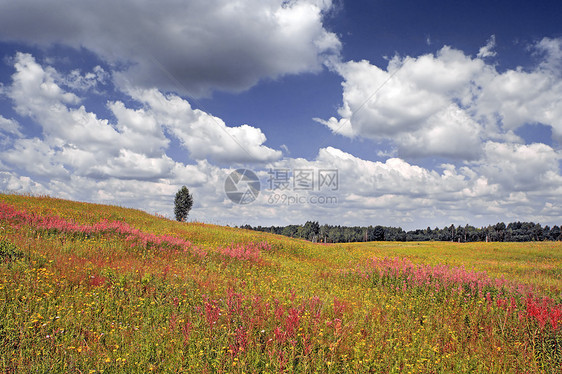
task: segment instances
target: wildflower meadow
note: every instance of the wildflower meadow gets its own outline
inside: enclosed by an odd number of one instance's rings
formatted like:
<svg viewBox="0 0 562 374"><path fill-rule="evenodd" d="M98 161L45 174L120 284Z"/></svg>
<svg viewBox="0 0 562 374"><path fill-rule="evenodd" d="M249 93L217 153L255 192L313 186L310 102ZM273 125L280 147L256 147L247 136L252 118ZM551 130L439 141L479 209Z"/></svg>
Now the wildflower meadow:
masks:
<svg viewBox="0 0 562 374"><path fill-rule="evenodd" d="M381 242L325 245L265 233L199 223L181 223L136 210L42 197L0 195L0 371L8 373L183 373L562 373L562 242L499 243Z"/></svg>

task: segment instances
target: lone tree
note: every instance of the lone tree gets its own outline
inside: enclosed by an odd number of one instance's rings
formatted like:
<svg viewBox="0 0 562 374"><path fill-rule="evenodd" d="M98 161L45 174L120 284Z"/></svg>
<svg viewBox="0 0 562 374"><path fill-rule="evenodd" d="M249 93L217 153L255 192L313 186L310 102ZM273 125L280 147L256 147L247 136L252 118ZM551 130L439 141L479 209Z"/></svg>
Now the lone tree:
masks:
<svg viewBox="0 0 562 374"><path fill-rule="evenodd" d="M174 211L176 220L180 222L184 222L187 218L189 212L193 204L193 200L192 196L189 192L188 188L186 186L182 186L182 187L176 194L174 203L175 203Z"/></svg>

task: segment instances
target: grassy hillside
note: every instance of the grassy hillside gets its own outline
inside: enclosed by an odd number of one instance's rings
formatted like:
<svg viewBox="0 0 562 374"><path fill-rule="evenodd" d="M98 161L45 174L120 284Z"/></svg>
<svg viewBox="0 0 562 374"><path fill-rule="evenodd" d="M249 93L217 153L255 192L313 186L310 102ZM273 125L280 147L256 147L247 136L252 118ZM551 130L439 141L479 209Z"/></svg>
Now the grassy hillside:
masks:
<svg viewBox="0 0 562 374"><path fill-rule="evenodd" d="M562 243L360 243L341 245L323 245L262 233L198 223L179 223L136 210L53 199L0 194L0 369L5 372L135 373L158 372L276 373L280 372L319 373L396 372L413 373L472 372L516 373L560 372L562 363Z"/></svg>

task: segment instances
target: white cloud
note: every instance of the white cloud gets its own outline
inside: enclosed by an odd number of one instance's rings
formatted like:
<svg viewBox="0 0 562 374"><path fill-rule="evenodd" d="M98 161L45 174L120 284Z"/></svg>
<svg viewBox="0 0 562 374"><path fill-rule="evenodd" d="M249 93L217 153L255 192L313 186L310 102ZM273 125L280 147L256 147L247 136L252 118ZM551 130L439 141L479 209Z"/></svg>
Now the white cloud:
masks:
<svg viewBox="0 0 562 374"><path fill-rule="evenodd" d="M175 164L173 172L166 179L152 180L129 179L125 177L112 177L99 180L88 176L72 175L68 178L62 179L55 176L44 182L38 182L36 178L21 176L9 171L0 172L0 191L41 194L47 194L57 197L89 202L113 204L141 209L151 213L157 213L172 217L173 213L173 198L180 186L187 185L194 197L194 207L189 218L208 222L221 213L220 202L225 198L222 186L226 172L205 162L201 162L196 165L187 165Z"/></svg>
<svg viewBox="0 0 562 374"><path fill-rule="evenodd" d="M310 191L276 191L264 190L258 201L260 211L269 211L272 207L278 212L273 214L286 224L314 219L325 223L354 225L359 224L411 225L410 221L417 217L434 217L436 207L449 205L451 200L464 199L464 188L472 182L467 176L448 170L441 173L410 164L401 159L393 158L383 162L376 162L363 160L333 147L329 147L320 150L316 159L312 161L301 159L285 159L272 164L272 168L295 170L300 169L316 171L326 169L338 169L339 185L337 190L325 189ZM284 204L271 204L275 199L276 194L292 198L300 196L304 200L295 206ZM337 197L337 204L319 203L306 199L310 197Z"/></svg>
<svg viewBox="0 0 562 374"><path fill-rule="evenodd" d="M457 190L467 183L464 176L446 171L442 174L408 163L400 158L390 158L383 163L364 160L335 148L329 147L320 150L317 161L321 165L330 165L338 169L340 173L342 191L368 197L374 197L388 195L399 195L407 197L424 196L422 197L440 199L450 190Z"/></svg>
<svg viewBox="0 0 562 374"><path fill-rule="evenodd" d="M58 152L45 143L36 138L33 139L18 139L12 148L4 152L0 156L2 161L15 166L37 176L59 178L63 178L69 174L62 164L55 159Z"/></svg>
<svg viewBox="0 0 562 374"><path fill-rule="evenodd" d="M279 77L283 75L319 71L325 61L338 56L341 44L337 37L323 27L323 15L332 8L332 1L298 0L248 0L240 2L225 0L204 0L143 2L124 0L117 4L107 0L72 3L62 0L46 2L39 0L20 0L16 1L2 1L0 19L2 26L2 39L20 41L47 46L57 42L77 48L85 47L115 66L128 66L120 78L148 88L157 87L165 91L173 90L196 96L205 95L215 89L238 91L249 88L262 79ZM77 79L76 84L89 84L90 79Z"/></svg>
<svg viewBox="0 0 562 374"><path fill-rule="evenodd" d="M173 94L164 95L156 89L146 90L129 90L133 98L145 104L149 113L171 133L180 140L181 144L189 151L192 158L200 160L207 159L223 162L266 162L278 159L282 156L282 152L270 148L263 145L266 140L265 134L259 129L246 124L236 127L227 127L223 120L200 110L192 108L189 102Z"/></svg>
<svg viewBox="0 0 562 374"><path fill-rule="evenodd" d="M116 119L115 125L80 106L81 99L73 93L65 91L55 80L62 76L51 67L44 68L29 54L18 53L13 61L16 71L12 77L14 83L5 89L8 97L12 99L15 109L20 115L31 117L42 129L42 134L32 139L16 139L12 148L7 149L0 157L5 162L36 175L68 178L70 174L100 179L116 177L128 179L151 180L171 177L176 169L174 161L165 154L170 142L165 133L164 129L178 138L194 159L211 159L226 162L258 162L271 161L280 158L282 153L264 146L266 138L260 129L245 125L229 128L221 119L191 108L188 102L175 95L163 95L157 90L131 90L132 96L146 107L132 110L119 101L107 103ZM3 128L16 131L15 122L3 119Z"/></svg>
<svg viewBox="0 0 562 374"><path fill-rule="evenodd" d="M120 146L127 149L152 157L157 157L162 154L162 150L168 147L169 143L169 139L164 134L161 123L157 120L153 114L143 109L138 110L127 108L124 103L118 101L108 103L109 108L117 120L116 128L122 136L120 138Z"/></svg>
<svg viewBox="0 0 562 374"><path fill-rule="evenodd" d="M556 75L560 76L562 73L561 71L562 67L562 38L551 38L545 37L539 42L534 46L536 51L540 54L542 54L544 59L541 63L540 67Z"/></svg>
<svg viewBox="0 0 562 374"><path fill-rule="evenodd" d="M289 158L277 161L256 170L261 177L262 187L258 200L248 205L240 205L230 202L224 192L224 182L231 169L220 168L203 160L194 165L173 164L172 169L165 178L153 179L129 178L125 175L116 175L101 179L73 174L67 178L51 177L48 182L40 183L31 178L19 176L9 171L0 173L0 189L47 193L56 196L85 201L125 205L172 216L173 196L180 185L187 185L194 196L195 204L189 219L222 224L284 224L303 223L308 220L317 220L323 223L350 225L391 225L409 228L471 223L476 225L512 220L532 219L547 224L559 224L559 208L562 180L556 166L561 156L550 147L538 144L528 146L487 142L483 160L460 168L448 164L442 165L440 171L430 170L394 157L383 162L367 161L332 147L322 148L315 159ZM318 170L323 169L338 169L339 183L337 190L326 189L319 191L295 191L292 187L282 191L271 191L267 182L269 167L273 168ZM302 199L291 204L274 203L269 199L276 193ZM335 203L321 203L308 199L317 196L338 198Z"/></svg>
<svg viewBox="0 0 562 374"><path fill-rule="evenodd" d="M492 35L485 46L481 47L478 54L477 55L478 58L483 58L492 57L496 56L497 53L493 50L496 46L495 35Z"/></svg>
<svg viewBox="0 0 562 374"><path fill-rule="evenodd" d="M389 61L386 71L366 61L351 61L339 64L336 71L343 77L343 101L338 117L319 121L336 133L349 137L362 137L376 140L387 139L392 141L401 157L422 157L426 156L476 160L481 156L485 141L523 141L513 134L520 127L529 123L538 123L551 126L555 140L562 142L562 79L559 69L555 69L562 61L561 45L562 39L544 39L532 47L543 55L541 62L529 72L520 68L499 73L493 65L486 62L482 58L493 56L495 41L493 36L474 59L463 52L446 46L434 54L429 54L417 57L395 57Z"/></svg>
<svg viewBox="0 0 562 374"><path fill-rule="evenodd" d="M45 138L52 145L60 146L66 143L70 143L84 149L97 150L101 148L110 148L114 146L118 133L104 120L99 120L95 114L86 111L84 106L75 107L80 103L80 98L71 92L66 92L55 82L55 78L58 74L55 70L49 67L43 69L30 54L18 53L15 58L15 65L16 71L12 77L13 81L12 86L8 88L8 96L14 102L16 111L23 116L28 116L41 124Z"/></svg>
<svg viewBox="0 0 562 374"><path fill-rule="evenodd" d="M528 123L539 123L552 127L553 136L558 142L562 142L562 78L550 70L539 68L533 71L527 72L520 69L507 71L501 74L495 74L484 86L474 101L475 114L489 124L497 124L506 130L514 130Z"/></svg>
<svg viewBox="0 0 562 374"><path fill-rule="evenodd" d="M12 76L13 80L12 86L7 93L16 104L15 108L20 115L26 115L30 116L36 113L40 109L47 107L56 107L59 103L66 104L78 104L80 101L78 97L72 93L64 92L55 82L56 71L50 67L43 69L30 54L20 53L16 53L14 66L17 72ZM8 87L3 90L8 91Z"/></svg>
<svg viewBox="0 0 562 374"><path fill-rule="evenodd" d="M17 136L15 137L21 137L23 136L20 130L21 128L19 124L16 120L12 119L8 119L0 115L0 132L5 134Z"/></svg>
<svg viewBox="0 0 562 374"><path fill-rule="evenodd" d="M396 137L398 145L398 153L405 156L416 156L428 154L429 149L433 154L451 158L476 159L480 156L482 151L481 140L483 130L481 126L477 123L464 111L460 109L457 105L451 104L446 108L432 116L425 127L411 132L403 133Z"/></svg>
<svg viewBox="0 0 562 374"><path fill-rule="evenodd" d="M44 186L39 183L33 181L30 177L20 176L15 173L7 171L0 171L0 192L10 193L14 192L21 193L47 194L48 190ZM0 163L0 169L2 166Z"/></svg>
<svg viewBox="0 0 562 374"><path fill-rule="evenodd" d="M79 69L72 70L68 75L60 75L59 78L60 82L70 89L83 91L92 90L98 93L98 86L101 85L106 84L110 78L110 74L98 65L94 67L92 72L82 74Z"/></svg>
<svg viewBox="0 0 562 374"><path fill-rule="evenodd" d="M245 210L240 212L246 219L257 224L287 224L314 219L324 223L353 225L362 224L400 225L409 228L428 226L458 224L489 224L504 220L522 220L541 217L540 222L550 224L556 223L555 208L560 202L562 179L557 165L561 155L550 147L540 144L526 145L486 142L481 160L459 168L450 164L443 164L440 171L432 170L409 163L399 158L391 158L383 162L367 161L332 147L322 148L315 160L287 158L271 164L272 168L293 170L298 169L310 170L337 169L339 173L339 188L335 190L296 191L292 189L271 191L267 183L262 184L262 192L258 200L253 203L254 211L253 215ZM276 194L295 198L300 196L302 201L290 205L270 202L275 200ZM307 200L312 196L337 197L337 204L320 204ZM270 177L265 169L260 174L263 181Z"/></svg>
<svg viewBox="0 0 562 374"><path fill-rule="evenodd" d="M561 154L549 146L538 143L527 145L487 142L485 146L486 159L478 167L478 171L492 182L500 184L505 191L516 193L524 191L533 191L537 194L551 190L562 184L558 163L562 158Z"/></svg>
<svg viewBox="0 0 562 374"><path fill-rule="evenodd" d="M4 93L12 102L19 115L30 117L42 131L29 139L23 135L17 122L0 117L0 131L7 134L8 141L0 154L0 190L39 193L77 200L127 205L161 213L170 213L171 197L181 185L188 185L196 197L197 212L191 218L209 221L208 217L219 216L226 199L223 189L228 170L212 165L206 158L230 162L275 161L282 153L264 146L265 136L259 129L249 126L229 127L220 119L199 110L192 109L188 102L175 95L163 95L157 89L131 91L132 98L141 104L142 108L132 109L120 101L109 102L108 107L115 117L115 123L98 118L96 114L87 111L76 94L67 91L57 83L66 81L65 77L52 68L40 66L31 55L18 53L14 59L15 72L12 77L12 84L4 88ZM178 138L197 162L194 166L173 160L166 154L170 141L170 134ZM230 217L236 218L234 211Z"/></svg>
<svg viewBox="0 0 562 374"><path fill-rule="evenodd" d="M459 106L468 101L472 93L468 84L484 66L483 61L471 59L461 52L444 46L436 56L426 55L416 58L407 57L402 60L396 57L390 61L386 71L365 61L344 63L339 66L339 72L344 79L344 103L339 112L341 119L331 118L327 121L320 121L336 132L348 136L359 136L373 139L390 138L396 141L400 154L407 155L437 155L453 157L474 157L478 152L480 125L461 111ZM466 147L464 152L458 154L463 148L456 147L456 143L467 141L467 133L469 145L477 149ZM447 143L443 145L443 138L447 138Z"/></svg>
<svg viewBox="0 0 562 374"><path fill-rule="evenodd" d="M175 94L164 94L158 89L130 87L126 93L139 105L134 108L121 101L108 102L108 108L116 119L112 122L86 110L78 94L99 87L81 79L89 74L71 73L69 78L48 67L39 65L30 54L18 54L14 60L15 72L12 85L2 88L19 115L32 118L43 133L26 139L17 121L0 117L0 130L9 140L0 154L0 190L42 193L78 200L119 204L171 215L174 193L185 183L194 194L196 202L190 219L226 224L278 224L301 223L313 219L323 223L400 225L409 229L420 225L485 224L503 220L533 220L559 224L562 178L560 174L561 151L544 144L524 145L512 132L525 122L541 122L551 126L555 135L562 128L558 123L560 83L553 71L541 63L534 71L510 70L501 74L481 59L468 57L462 52L446 47L435 55L392 59L385 71L366 62L349 62L339 66L344 79L344 101L339 118L325 122L334 129L341 126L345 135L392 140L390 157L383 162L365 160L333 147L321 148L316 159L282 158L282 153L266 146L266 135L258 128L248 125L228 126L219 118L192 107L188 101ZM224 195L224 180L231 170L213 165L213 161L238 163L253 162L258 173L266 181L268 168L338 169L340 182L337 191L287 191L306 197L325 195L337 197L336 204L319 204L308 201L291 205L270 204L265 186L257 201L247 206L235 205ZM405 159L427 155L444 157L450 163L461 157L469 161L460 166L447 163L437 168L423 167ZM195 162L190 165L171 159L167 153L174 136ZM379 92L362 107L371 90L382 86ZM545 41L551 56L556 56L556 47ZM75 92L70 92L68 82L76 82Z"/></svg>
<svg viewBox="0 0 562 374"><path fill-rule="evenodd" d="M118 156L113 158L108 159L105 165L97 166L93 166L88 174L95 176L99 175L123 179L135 179L140 180L144 179L153 180L170 177L175 163L172 159L165 155L157 158L137 153L127 149L121 149Z"/></svg>

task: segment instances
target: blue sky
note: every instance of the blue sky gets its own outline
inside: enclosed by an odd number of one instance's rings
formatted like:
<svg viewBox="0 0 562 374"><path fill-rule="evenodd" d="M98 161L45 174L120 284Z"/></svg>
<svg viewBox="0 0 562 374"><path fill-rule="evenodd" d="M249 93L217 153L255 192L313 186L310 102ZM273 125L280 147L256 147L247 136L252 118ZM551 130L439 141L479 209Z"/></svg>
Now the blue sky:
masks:
<svg viewBox="0 0 562 374"><path fill-rule="evenodd" d="M407 229L470 223L476 226L520 220L562 225L562 151L562 6L561 2L473 1L468 2L414 1L249 0L236 2L222 0L139 1L77 3L65 1L0 1L0 190L128 206L172 216L174 193L184 184L193 192L195 203L189 219L222 224L282 225L315 220L329 224L402 226ZM238 168L252 169L260 177L262 188L255 201L245 205L231 201L224 191L224 180ZM273 171L290 171L287 189L268 189ZM317 183L324 170L337 170L338 188L323 188ZM296 189L296 177L309 170L316 180L310 189Z"/></svg>

